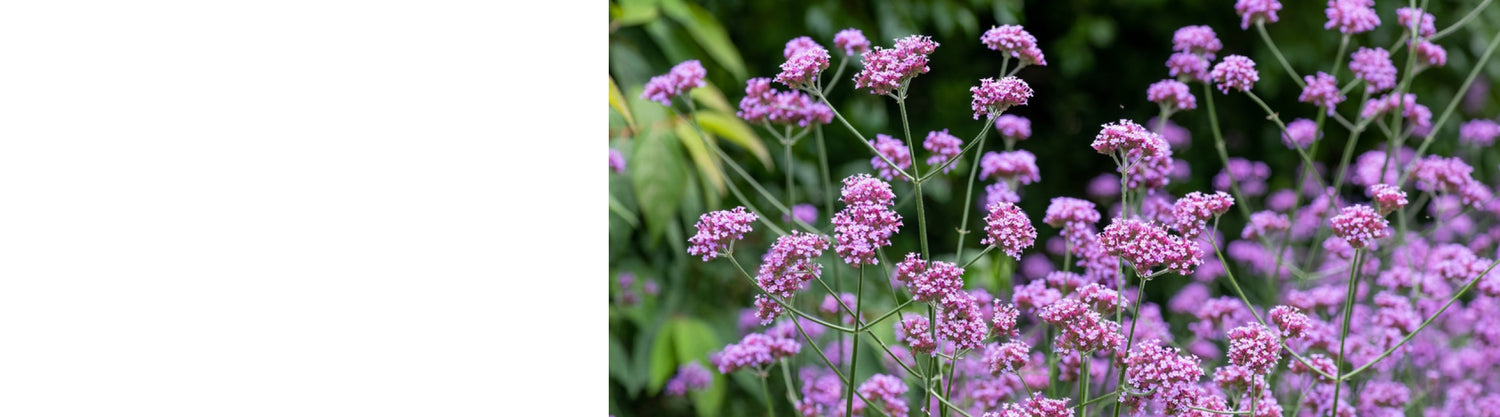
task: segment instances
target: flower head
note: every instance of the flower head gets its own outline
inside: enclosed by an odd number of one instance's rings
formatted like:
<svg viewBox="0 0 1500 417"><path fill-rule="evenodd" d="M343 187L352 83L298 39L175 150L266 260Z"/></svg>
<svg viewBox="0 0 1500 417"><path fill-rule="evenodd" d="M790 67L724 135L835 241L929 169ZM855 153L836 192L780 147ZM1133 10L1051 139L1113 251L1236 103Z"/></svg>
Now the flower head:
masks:
<svg viewBox="0 0 1500 417"><path fill-rule="evenodd" d="M1394 87L1396 82L1397 70L1391 60L1387 50L1380 48L1368 48L1362 47L1352 54L1349 67L1356 77L1366 81L1366 93L1375 93Z"/></svg>
<svg viewBox="0 0 1500 417"><path fill-rule="evenodd" d="M1298 338L1309 329L1312 325L1309 318L1297 308L1284 305L1280 305L1271 309L1269 313L1271 319L1281 332L1281 336L1289 338Z"/></svg>
<svg viewBox="0 0 1500 417"><path fill-rule="evenodd" d="M1171 55L1165 64L1169 70L1169 74L1183 81L1205 81L1209 79L1209 73L1210 61L1201 55L1187 52L1178 52Z"/></svg>
<svg viewBox="0 0 1500 417"><path fill-rule="evenodd" d="M1332 218L1331 221L1335 236L1343 239L1348 242L1350 246L1356 249L1364 248L1378 239L1390 236L1389 222L1368 206L1356 205L1341 209L1340 213Z"/></svg>
<svg viewBox="0 0 1500 417"><path fill-rule="evenodd" d="M1248 27L1254 20L1265 20L1266 22L1273 23L1278 21L1277 11L1282 10L1282 6L1277 0L1238 0L1235 5L1236 13L1242 17L1242 29L1248 29Z"/></svg>
<svg viewBox="0 0 1500 417"><path fill-rule="evenodd" d="M911 167L912 161L909 148L900 140L884 134L878 134L871 144L882 156L871 157L871 163L881 177L888 181L898 178L907 178L900 172ZM890 162L886 162L887 158Z"/></svg>
<svg viewBox="0 0 1500 417"><path fill-rule="evenodd" d="M1053 227L1073 227L1092 226L1100 220L1101 216L1092 202L1080 199L1067 197L1056 197L1051 200L1043 220L1047 224Z"/></svg>
<svg viewBox="0 0 1500 417"><path fill-rule="evenodd" d="M971 106L976 120L985 115L997 116L1012 106L1028 104L1028 99L1033 96L1033 91L1025 81L1013 76L1009 76L997 81L992 78L981 79L981 86L971 87L970 90L973 95Z"/></svg>
<svg viewBox="0 0 1500 417"><path fill-rule="evenodd" d="M1417 56L1419 62L1428 66L1442 66L1446 64L1447 56L1446 50L1431 41L1423 40L1412 46Z"/></svg>
<svg viewBox="0 0 1500 417"><path fill-rule="evenodd" d="M800 344L792 339L757 333L747 334L739 343L729 345L711 358L711 362L724 374L748 367L755 368L762 368L770 365L778 359L794 355L800 351Z"/></svg>
<svg viewBox="0 0 1500 417"><path fill-rule="evenodd" d="M1436 34L1435 21L1435 16L1420 9L1408 7L1402 7L1397 9L1398 23L1406 33L1410 34L1412 30L1414 18L1420 16L1420 22L1417 22L1417 31L1419 37L1426 38L1430 38Z"/></svg>
<svg viewBox="0 0 1500 417"><path fill-rule="evenodd" d="M786 43L783 52L784 58L789 59L802 52L815 48L823 48L818 43L808 36L801 36L790 40Z"/></svg>
<svg viewBox="0 0 1500 417"><path fill-rule="evenodd" d="M1194 267L1202 264L1203 251L1196 241L1172 235L1160 226L1134 219L1115 218L1098 236L1099 241L1108 253L1122 257L1144 275L1149 275L1154 268L1163 266L1184 275L1191 274Z"/></svg>
<svg viewBox="0 0 1500 417"><path fill-rule="evenodd" d="M1181 395L1190 389L1204 374L1198 357L1190 355L1183 355L1179 349L1164 346L1160 340L1154 339L1138 343L1125 358L1125 382L1136 392L1151 392L1150 398L1164 402L1170 410L1175 410L1191 404L1187 402L1190 396Z"/></svg>
<svg viewBox="0 0 1500 417"><path fill-rule="evenodd" d="M1296 149L1297 148L1307 149L1317 138L1320 134L1317 130L1317 125L1314 121L1303 118L1299 118L1286 125L1286 131L1281 135L1282 141L1288 148Z"/></svg>
<svg viewBox="0 0 1500 417"><path fill-rule="evenodd" d="M1230 362L1237 366L1241 366L1257 374L1266 375L1274 368L1280 358L1280 338L1272 331L1264 326L1257 324L1251 324L1237 327L1229 331L1230 347L1228 355Z"/></svg>
<svg viewBox="0 0 1500 417"><path fill-rule="evenodd" d="M1030 184L1040 180L1039 171L1034 154L1024 150L1001 152L988 152L980 159L980 167L979 178L985 180L995 177L1001 179L1017 181L1021 184Z"/></svg>
<svg viewBox="0 0 1500 417"><path fill-rule="evenodd" d="M759 324L763 326L771 323L778 317L784 313L783 306L772 298L763 294L756 294L754 301L755 317L759 319Z"/></svg>
<svg viewBox="0 0 1500 417"><path fill-rule="evenodd" d="M669 379L665 387L665 391L668 395L675 396L682 396L692 389L694 391L706 389L712 382L712 377L708 370L696 361L694 361L680 366L676 375Z"/></svg>
<svg viewBox="0 0 1500 417"><path fill-rule="evenodd" d="M1006 373L1014 373L1019 372L1021 368L1025 367L1030 357L1031 346L1021 341L1013 341L997 346L992 345L985 353L984 361L992 376L999 376Z"/></svg>
<svg viewBox="0 0 1500 417"><path fill-rule="evenodd" d="M1025 117L1008 114L1004 114L996 118L994 126L1001 136L1011 140L1023 140L1028 139L1031 135L1031 122Z"/></svg>
<svg viewBox="0 0 1500 417"><path fill-rule="evenodd" d="M955 349L976 349L980 347L989 327L985 322L975 296L964 291L957 291L946 294L939 302L937 313L938 320L936 326L939 338L952 344Z"/></svg>
<svg viewBox="0 0 1500 417"><path fill-rule="evenodd" d="M841 196L847 207L834 215L831 221L835 230L835 252L852 266L857 267L866 264L877 264L876 249L891 245L890 237L900 229L902 217L889 207L894 204L894 195L890 190L889 184L866 174L858 174L845 179Z"/></svg>
<svg viewBox="0 0 1500 417"><path fill-rule="evenodd" d="M1097 152L1104 154L1112 154L1116 152L1126 152L1133 159L1142 156L1157 156L1171 151L1164 138L1129 120L1122 119L1117 123L1109 123L1105 124L1091 145Z"/></svg>
<svg viewBox="0 0 1500 417"><path fill-rule="evenodd" d="M1254 62L1249 58L1239 55L1229 55L1213 67L1210 76L1222 93L1227 94L1229 89L1233 88L1242 91L1248 91L1259 78Z"/></svg>
<svg viewBox="0 0 1500 417"><path fill-rule="evenodd" d="M932 338L930 323L927 318L921 315L908 313L904 315L902 320L896 323L895 334L898 339L907 343L912 352L923 353L935 353L936 341Z"/></svg>
<svg viewBox="0 0 1500 417"><path fill-rule="evenodd" d="M891 417L906 417L909 411L905 395L908 389L905 383L899 378L889 375L877 374L872 376L858 387L859 394L863 397L876 404ZM861 412L867 406L864 401L855 401L854 406L854 415L869 415Z"/></svg>
<svg viewBox="0 0 1500 417"><path fill-rule="evenodd" d="M1475 119L1465 123L1460 127L1459 134L1459 141L1466 144L1487 147L1493 144L1496 138L1500 136L1500 124L1492 120L1482 119Z"/></svg>
<svg viewBox="0 0 1500 417"><path fill-rule="evenodd" d="M870 50L870 42L859 29L850 28L839 31L834 37L834 47L844 50L847 56L852 56L862 54Z"/></svg>
<svg viewBox="0 0 1500 417"><path fill-rule="evenodd" d="M1022 250L1033 245L1038 233L1024 212L1018 207L1010 203L996 203L988 207L988 214L985 219L986 225L986 237L981 240L981 244L994 245L1019 261Z"/></svg>
<svg viewBox="0 0 1500 417"><path fill-rule="evenodd" d="M731 210L721 210L703 214L695 226L698 232L688 240L691 245L688 249L689 254L699 256L706 262L716 257L723 252L727 252L729 246L733 241L741 239L745 233L752 231L750 224L758 219L757 215L749 212L743 207L737 207Z"/></svg>
<svg viewBox="0 0 1500 417"><path fill-rule="evenodd" d="M982 35L981 40L988 48L1002 52L1011 57L1019 58L1023 64L1045 66L1046 62L1043 54L1037 45L1037 39L1029 33L1020 25L1006 25L997 27L993 27Z"/></svg>
<svg viewBox="0 0 1500 417"><path fill-rule="evenodd" d="M623 174L626 168L626 161L621 153L615 149L609 149L609 168L617 174Z"/></svg>
<svg viewBox="0 0 1500 417"><path fill-rule="evenodd" d="M1242 231L1242 239L1256 239L1262 237L1271 237L1270 232L1285 231L1291 227L1289 217L1286 215L1267 210L1268 211L1260 211L1252 214L1249 222Z"/></svg>
<svg viewBox="0 0 1500 417"><path fill-rule="evenodd" d="M932 53L939 44L933 41L927 36L915 35L898 40L894 48L886 49L877 46L868 53L863 54L863 68L854 78L856 88L869 88L872 94L883 95L888 94L916 76L929 71L928 62L928 55Z"/></svg>
<svg viewBox="0 0 1500 417"><path fill-rule="evenodd" d="M775 77L775 81L794 89L815 85L818 74L829 67L829 55L828 50L814 44L796 52L781 66L782 72Z"/></svg>
<svg viewBox="0 0 1500 417"><path fill-rule="evenodd" d="M666 74L652 77L646 85L641 98L656 101L666 106L670 106L672 99L694 88L705 86L706 71L698 60L688 60L676 65Z"/></svg>
<svg viewBox="0 0 1500 417"><path fill-rule="evenodd" d="M822 266L816 261L829 246L828 237L821 235L804 233L794 230L791 234L779 237L765 255L757 275L757 281L765 291L783 297L790 297L820 275Z"/></svg>
<svg viewBox="0 0 1500 417"><path fill-rule="evenodd" d="M898 281L905 283L908 289L913 295L913 299L919 302L931 302L938 301L949 294L961 291L963 286L962 274L964 270L951 263L940 261L933 261L929 262L922 259L915 253L909 253L904 261L897 264L894 278Z"/></svg>
<svg viewBox="0 0 1500 417"><path fill-rule="evenodd" d="M1324 27L1326 29L1338 28L1341 33L1349 35L1370 31L1381 23L1379 16L1373 8L1374 0L1329 0L1325 13L1328 19Z"/></svg>
<svg viewBox="0 0 1500 417"><path fill-rule="evenodd" d="M1213 59L1216 53L1222 49L1223 45L1211 27L1203 25L1187 26L1178 29L1173 35L1173 51L1180 52L1186 52L1203 55L1206 59Z"/></svg>
<svg viewBox="0 0 1500 417"><path fill-rule="evenodd" d="M1367 188L1367 192L1372 198L1381 215L1383 216L1400 209L1408 203L1405 192L1398 187L1383 183L1373 185Z"/></svg>
<svg viewBox="0 0 1500 417"><path fill-rule="evenodd" d="M1148 100L1170 108L1174 108L1177 110L1190 110L1196 108L1196 99L1191 93L1189 87L1185 84L1177 80L1167 79L1155 83L1148 87L1147 96Z"/></svg>
<svg viewBox="0 0 1500 417"><path fill-rule="evenodd" d="M1337 105L1345 100L1345 96L1341 93L1335 77L1321 71L1314 75L1303 76L1306 85L1298 99L1302 102L1311 103L1324 108L1331 115Z"/></svg>
<svg viewBox="0 0 1500 417"><path fill-rule="evenodd" d="M958 157L962 149L962 140L948 133L947 128L940 131L930 131L923 143L923 147L932 154L925 162L930 166L938 166L945 163L950 160ZM956 164L950 164L943 169L943 173L947 173L956 167Z"/></svg>
<svg viewBox="0 0 1500 417"><path fill-rule="evenodd" d="M829 124L833 117L831 109L823 103L815 101L805 94L799 91L782 92L770 87L770 78L753 78L747 81L746 96L740 102L737 116L753 124L765 123L786 124L794 124L804 127L814 124Z"/></svg>
<svg viewBox="0 0 1500 417"><path fill-rule="evenodd" d="M1194 191L1177 200L1173 207L1174 227L1187 238L1192 238L1201 234L1207 226L1207 222L1227 212L1234 203L1234 199L1229 194L1219 191L1212 194L1204 194L1200 192Z"/></svg>

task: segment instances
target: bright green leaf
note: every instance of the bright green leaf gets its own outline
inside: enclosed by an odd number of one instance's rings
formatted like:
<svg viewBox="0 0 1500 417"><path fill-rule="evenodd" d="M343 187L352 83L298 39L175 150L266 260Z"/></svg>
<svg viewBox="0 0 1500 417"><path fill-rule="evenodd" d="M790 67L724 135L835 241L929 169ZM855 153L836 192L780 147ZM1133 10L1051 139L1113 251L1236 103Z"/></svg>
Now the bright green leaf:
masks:
<svg viewBox="0 0 1500 417"><path fill-rule="evenodd" d="M647 229L652 239L660 238L665 232L669 223L676 221L675 216L684 192L686 169L675 137L659 129L646 132L636 141L631 167L627 170L631 179L637 201L641 202L640 213L644 218Z"/></svg>
<svg viewBox="0 0 1500 417"><path fill-rule="evenodd" d="M686 122L675 123L674 130L693 161L697 167L701 178L706 178L719 194L726 192L726 186L724 182L724 176L713 155L709 153L705 141L713 139L700 136L697 131Z"/></svg>
<svg viewBox="0 0 1500 417"><path fill-rule="evenodd" d="M746 149L759 159L767 169L773 169L773 164L768 149L751 127L741 119L728 114L700 111L697 115L697 120L708 134L724 138Z"/></svg>
<svg viewBox="0 0 1500 417"><path fill-rule="evenodd" d="M628 392L639 392L640 385L644 382L639 373L631 372L631 364L629 355L625 351L623 344L612 336L609 341L609 369L611 377L615 378Z"/></svg>
<svg viewBox="0 0 1500 417"><path fill-rule="evenodd" d="M652 394L658 393L667 381L676 371L678 365L674 347L674 333L671 328L673 322L669 322L658 330L651 345L648 388L648 392Z"/></svg>
<svg viewBox="0 0 1500 417"><path fill-rule="evenodd" d="M659 15L659 13L656 0L622 0L619 2L620 8L620 15L611 22L612 26L623 27L636 25L648 22L656 19Z"/></svg>

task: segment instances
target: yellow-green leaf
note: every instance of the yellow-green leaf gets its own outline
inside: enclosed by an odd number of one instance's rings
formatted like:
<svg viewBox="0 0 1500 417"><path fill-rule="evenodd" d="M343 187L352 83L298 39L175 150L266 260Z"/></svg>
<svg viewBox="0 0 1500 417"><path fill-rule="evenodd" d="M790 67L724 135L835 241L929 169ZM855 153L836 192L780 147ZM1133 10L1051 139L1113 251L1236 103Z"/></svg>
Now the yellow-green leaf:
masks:
<svg viewBox="0 0 1500 417"><path fill-rule="evenodd" d="M704 87L696 88L689 91L689 96L706 108L726 113L734 113L735 109L731 107L723 92L711 84L706 84Z"/></svg>
<svg viewBox="0 0 1500 417"><path fill-rule="evenodd" d="M652 21L658 18L659 12L657 1L653 0L621 0L619 3L619 12L618 16L612 16L613 20L610 26L619 27L632 26Z"/></svg>
<svg viewBox="0 0 1500 417"><path fill-rule="evenodd" d="M724 138L742 147L757 157L767 169L773 169L773 164L768 149L751 127L741 119L730 114L707 111L700 111L697 116L699 122L708 134Z"/></svg>
<svg viewBox="0 0 1500 417"><path fill-rule="evenodd" d="M664 0L661 5L663 12L687 29L702 48L721 65L738 79L743 79L747 78L745 65L738 51L730 40L726 30L711 14L700 6L686 3L681 0Z"/></svg>
<svg viewBox="0 0 1500 417"><path fill-rule="evenodd" d="M723 174L714 157L707 149L705 141L714 139L701 137L687 122L675 123L674 130L699 171L701 178L706 178L721 195L726 191Z"/></svg>
<svg viewBox="0 0 1500 417"><path fill-rule="evenodd" d="M627 104L617 85L611 76L609 82L609 105L623 116L632 131L637 131L638 129Z"/></svg>

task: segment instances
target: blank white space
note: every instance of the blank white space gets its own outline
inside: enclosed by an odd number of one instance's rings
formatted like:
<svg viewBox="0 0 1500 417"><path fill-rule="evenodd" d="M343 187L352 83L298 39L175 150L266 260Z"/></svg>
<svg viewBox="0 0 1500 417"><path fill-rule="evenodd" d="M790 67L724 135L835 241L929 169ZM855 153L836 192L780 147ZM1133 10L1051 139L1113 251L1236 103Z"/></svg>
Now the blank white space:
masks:
<svg viewBox="0 0 1500 417"><path fill-rule="evenodd" d="M576 307L605 297L579 295L581 278L603 273L605 217L600 197L605 191L603 167L602 109L603 87L603 4L587 4L587 12L537 9L541 2L387 1L36 1L0 5L0 416L496 415L531 410L563 415L604 414L604 390L579 402L577 384L601 387L607 355L583 339L604 340L605 326Z"/></svg>

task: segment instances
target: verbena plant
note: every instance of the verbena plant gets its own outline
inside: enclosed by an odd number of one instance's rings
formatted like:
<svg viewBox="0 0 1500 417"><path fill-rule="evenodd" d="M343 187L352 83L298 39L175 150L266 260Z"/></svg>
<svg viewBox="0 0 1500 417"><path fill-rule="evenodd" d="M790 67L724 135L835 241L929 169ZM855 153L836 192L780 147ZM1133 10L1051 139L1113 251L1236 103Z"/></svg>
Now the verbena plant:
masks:
<svg viewBox="0 0 1500 417"><path fill-rule="evenodd" d="M1450 100L1435 112L1409 91L1425 69L1447 65L1446 51L1437 44L1490 5L1487 0L1442 29L1421 7L1401 7L1393 18L1404 34L1393 46L1358 45L1359 36L1383 22L1368 0L1330 0L1325 27L1340 38L1331 66L1299 72L1287 62L1268 32L1282 6L1274 0L1239 0L1234 6L1244 29L1254 28L1309 106L1278 113L1256 94L1256 62L1224 50L1212 27L1191 25L1176 32L1165 78L1145 91L1160 113L1145 125L1125 119L1103 125L1089 147L1113 162L1116 170L1090 185L1090 198L1054 197L1040 221L1060 233L1042 256L1028 255L1019 268L1027 283L993 293L973 284L969 269L993 254L1021 261L1039 237L1032 216L1016 206L1026 186L1041 178L1035 155L1015 147L1032 135L1029 120L1004 113L1039 98L1018 74L1024 68L1048 65L1036 39L1019 25L993 27L979 41L997 52L998 71L971 88L975 135L967 141L944 130L928 132L919 145L909 124L907 94L935 64L927 58L940 45L924 35L899 38L891 47L873 46L857 28L837 33L829 50L807 36L787 42L779 75L749 80L737 114L784 146L785 195L774 195L702 130L689 90L704 86L706 71L698 61L686 61L648 82L640 97L659 102L690 122L741 206L702 214L685 251L705 262L726 262L758 293L732 302L749 309L741 339L716 351L708 365L721 374L744 373L758 379L767 415L838 416L862 415L1065 416L1113 415L1471 416L1500 414L1500 375L1488 372L1500 357L1500 291L1500 277L1491 275L1500 229L1490 228L1500 204L1465 159L1500 136L1500 125L1484 118L1463 123L1454 137L1443 128L1500 42L1496 33ZM1259 106L1299 165L1291 189L1270 189L1267 165L1229 156L1214 100L1247 99ZM1222 169L1212 180L1216 189L1173 198L1164 188L1181 174L1172 152L1189 141L1171 119L1194 111L1207 118ZM896 102L903 137L862 133L826 97L842 86ZM834 181L829 172L822 128L846 129L871 155L870 171ZM963 208L959 219L929 219L923 186L958 175ZM664 386L669 396L690 396L716 380L704 363L688 362ZM1346 132L1338 167L1329 171L1311 160L1329 128ZM792 148L816 147L821 183L797 185ZM1164 306L1141 300L1148 284L1161 279L1193 279ZM817 205L799 203L798 186L823 189L827 227L820 228ZM915 232L918 251L887 254L895 234ZM1257 306L1240 283L1251 276L1266 299L1277 300ZM1428 154L1438 139L1459 143L1457 157ZM957 242L929 242L929 229L955 227ZM1188 332L1172 333L1165 313L1189 316ZM1218 221L1225 215L1242 217L1242 231L1220 231ZM1225 280L1233 293L1213 298L1206 283ZM854 272L852 293L837 276L840 262ZM774 239L767 249L744 244L755 233ZM1005 151L985 151L992 129ZM1381 145L1354 157L1361 138ZM624 171L624 156L611 153L611 168ZM902 204L915 205L914 219L897 213ZM977 202L977 181L991 181ZM879 373L859 362L879 359Z"/></svg>

